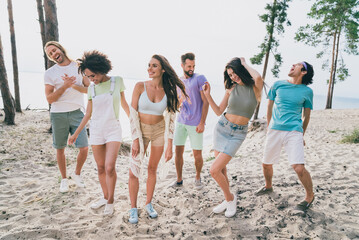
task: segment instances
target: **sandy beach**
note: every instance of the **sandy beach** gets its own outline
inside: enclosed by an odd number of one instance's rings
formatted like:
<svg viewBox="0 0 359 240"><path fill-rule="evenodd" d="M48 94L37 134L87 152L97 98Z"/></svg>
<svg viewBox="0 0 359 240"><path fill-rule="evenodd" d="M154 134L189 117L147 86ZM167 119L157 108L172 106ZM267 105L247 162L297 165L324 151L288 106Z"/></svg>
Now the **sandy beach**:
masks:
<svg viewBox="0 0 359 240"><path fill-rule="evenodd" d="M196 190L193 185L195 173L193 159L190 150L186 148L184 171L184 187L175 189L167 187L176 179L174 159L171 159L169 175L157 182L153 203L160 216L156 219L150 219L144 209L145 197L145 178L140 182L139 204L139 223L135 225L128 223L128 212L130 205L128 190L128 156L119 155L117 162L117 182L115 194L115 214L108 218L102 215L103 209L91 210L89 205L101 195L96 166L91 150L82 172L86 185L84 189L79 188L70 180L70 191L64 194L59 192L60 173L57 166L55 151L52 147L52 137L47 131L50 125L48 112L31 110L16 115L16 126L8 126L3 123L3 115L0 119L0 239L201 239L359 239L359 213L358 209L359 201L359 144L343 144L339 142L344 135L359 127L359 109L347 109L345 110L319 110L313 111L305 138L306 144L305 149L306 165L312 176L316 199L311 208L305 213L294 210L295 205L304 198L304 190L283 153L280 163L274 166L274 190L272 194L258 197L254 195L255 190L264 185L261 165L265 136L265 129L264 125L255 131L250 132L234 159L228 165L231 189L237 193L238 201L237 214L232 218L227 218L222 214L211 214L212 208L223 200L223 194L208 172L214 158L209 145L203 150L204 164L202 177L205 187L201 190ZM71 147L66 149L68 175L74 168L78 149Z"/></svg>

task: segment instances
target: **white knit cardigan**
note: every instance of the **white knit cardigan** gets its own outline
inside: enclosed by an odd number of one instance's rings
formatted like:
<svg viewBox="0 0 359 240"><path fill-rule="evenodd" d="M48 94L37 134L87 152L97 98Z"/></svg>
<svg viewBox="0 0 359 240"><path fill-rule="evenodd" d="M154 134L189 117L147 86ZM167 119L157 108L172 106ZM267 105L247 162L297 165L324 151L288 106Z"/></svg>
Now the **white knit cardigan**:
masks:
<svg viewBox="0 0 359 240"><path fill-rule="evenodd" d="M130 105L130 117L131 135L133 141L138 138L140 145L140 151L136 157L132 157L132 153L131 152L130 164L130 168L132 172L137 178L141 178L144 167L148 164L147 158L145 158L144 146L143 141L138 112ZM168 145L168 138L173 139L174 132L175 128L175 121L176 113L166 111L164 112L165 126L165 133L164 135L165 139L164 152L160 160L158 168L160 170L159 177L162 178L166 176L168 172L169 168L169 164L165 164L164 156Z"/></svg>

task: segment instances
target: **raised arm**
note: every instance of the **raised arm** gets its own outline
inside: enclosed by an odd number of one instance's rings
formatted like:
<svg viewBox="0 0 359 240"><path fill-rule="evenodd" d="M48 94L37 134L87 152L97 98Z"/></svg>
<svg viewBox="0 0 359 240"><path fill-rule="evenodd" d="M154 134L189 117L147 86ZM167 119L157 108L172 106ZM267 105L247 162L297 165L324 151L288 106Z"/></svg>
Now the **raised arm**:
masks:
<svg viewBox="0 0 359 240"><path fill-rule="evenodd" d="M225 95L224 96L219 106L217 105L213 99L210 94L210 86L208 82L206 82L203 86L203 93L212 109L215 113L218 117L219 116L223 113L226 108L228 104L228 100L232 89L226 89Z"/></svg>
<svg viewBox="0 0 359 240"><path fill-rule="evenodd" d="M246 69L252 77L255 83L254 88L256 94L257 100L260 100L260 98L264 83L262 78L260 74L254 69L251 67L246 63L244 58L242 57L241 59L240 57L241 63Z"/></svg>

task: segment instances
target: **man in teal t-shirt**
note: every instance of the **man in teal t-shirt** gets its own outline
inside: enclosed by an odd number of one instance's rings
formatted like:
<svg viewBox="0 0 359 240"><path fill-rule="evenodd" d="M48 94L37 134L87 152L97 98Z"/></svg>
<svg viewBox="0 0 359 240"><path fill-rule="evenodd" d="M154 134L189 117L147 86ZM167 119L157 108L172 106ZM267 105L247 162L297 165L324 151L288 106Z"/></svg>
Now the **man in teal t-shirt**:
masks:
<svg viewBox="0 0 359 240"><path fill-rule="evenodd" d="M297 174L306 192L305 200L298 204L296 208L304 211L308 209L314 200L314 196L312 180L310 174L305 168L304 153L304 147L305 143L303 137L309 122L311 110L313 109L313 90L307 86L313 82L313 77L314 73L312 65L306 62L301 62L293 65L288 75L290 78L289 80L279 81L275 82L268 94L268 103L267 114L268 130L266 140L262 167L266 185L257 191L255 195L261 195L269 193L273 191L272 184L273 168L273 164L279 161L282 145L285 148L290 164Z"/></svg>

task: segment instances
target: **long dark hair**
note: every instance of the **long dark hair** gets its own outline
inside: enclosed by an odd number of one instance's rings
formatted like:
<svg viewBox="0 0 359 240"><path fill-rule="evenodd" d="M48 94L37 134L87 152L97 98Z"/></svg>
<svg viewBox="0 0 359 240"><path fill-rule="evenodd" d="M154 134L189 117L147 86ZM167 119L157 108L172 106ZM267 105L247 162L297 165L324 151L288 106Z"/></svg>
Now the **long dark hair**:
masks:
<svg viewBox="0 0 359 240"><path fill-rule="evenodd" d="M179 107L179 101L177 91L177 87L181 90L182 94L184 94L188 99L188 96L185 90L185 86L179 78L174 70L171 66L167 59L164 56L156 54L152 56L152 58L157 59L160 63L163 70L165 71L162 76L162 82L165 93L167 97L167 110L170 112L174 112L178 111Z"/></svg>
<svg viewBox="0 0 359 240"><path fill-rule="evenodd" d="M252 77L247 70L242 64L240 58L236 57L235 57L228 63L227 64L224 71L224 80L225 88L228 89L232 88L232 87L234 83L230 78L227 72L227 69L232 69L235 74L238 75L242 82L247 86L253 86L255 83Z"/></svg>

